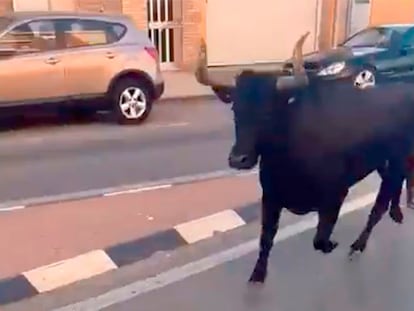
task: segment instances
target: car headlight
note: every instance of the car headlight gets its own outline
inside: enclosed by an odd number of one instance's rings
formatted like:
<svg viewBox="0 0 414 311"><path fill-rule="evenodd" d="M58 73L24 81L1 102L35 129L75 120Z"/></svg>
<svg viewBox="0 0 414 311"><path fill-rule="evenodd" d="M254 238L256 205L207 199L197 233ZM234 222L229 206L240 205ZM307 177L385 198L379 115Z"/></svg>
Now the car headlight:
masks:
<svg viewBox="0 0 414 311"><path fill-rule="evenodd" d="M335 75L341 72L345 67L345 62L336 62L323 69L320 71L319 71L318 75L321 76Z"/></svg>

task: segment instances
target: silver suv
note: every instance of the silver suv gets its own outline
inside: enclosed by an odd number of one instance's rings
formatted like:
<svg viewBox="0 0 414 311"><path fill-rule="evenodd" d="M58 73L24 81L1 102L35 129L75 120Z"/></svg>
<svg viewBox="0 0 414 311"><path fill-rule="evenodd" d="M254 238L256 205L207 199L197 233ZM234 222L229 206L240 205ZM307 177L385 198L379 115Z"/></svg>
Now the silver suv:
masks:
<svg viewBox="0 0 414 311"><path fill-rule="evenodd" d="M46 12L17 12L0 17L0 108L43 105L49 103L59 103L61 108L69 108L78 112L87 113L102 109L110 109L119 123L137 124L146 119L150 113L154 101L160 98L164 91L164 81L161 73L157 51L145 32L138 29L130 18L124 15Z"/></svg>

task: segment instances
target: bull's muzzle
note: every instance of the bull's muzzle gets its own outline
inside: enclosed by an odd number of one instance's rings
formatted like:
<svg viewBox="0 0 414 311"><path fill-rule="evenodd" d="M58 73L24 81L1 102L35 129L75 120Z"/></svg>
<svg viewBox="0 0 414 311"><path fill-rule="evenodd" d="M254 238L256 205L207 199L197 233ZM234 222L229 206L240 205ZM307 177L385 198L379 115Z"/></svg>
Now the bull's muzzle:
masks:
<svg viewBox="0 0 414 311"><path fill-rule="evenodd" d="M237 154L233 152L230 152L228 159L228 163L230 167L231 168L239 170L247 170L251 169L257 164L258 160L258 156L255 154Z"/></svg>

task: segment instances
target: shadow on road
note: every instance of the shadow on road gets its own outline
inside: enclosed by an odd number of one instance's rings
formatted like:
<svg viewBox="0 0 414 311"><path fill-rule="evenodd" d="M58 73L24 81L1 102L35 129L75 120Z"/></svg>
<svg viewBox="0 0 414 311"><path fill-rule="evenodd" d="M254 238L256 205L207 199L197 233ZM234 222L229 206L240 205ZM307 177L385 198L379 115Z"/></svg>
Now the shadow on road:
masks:
<svg viewBox="0 0 414 311"><path fill-rule="evenodd" d="M88 113L80 114L72 111L63 113L51 110L53 111L47 111L29 112L5 116L0 116L0 133L19 130L25 130L35 128L39 129L42 128L49 128L67 126L91 125L95 123L102 124L110 124L114 123L110 114L106 112Z"/></svg>

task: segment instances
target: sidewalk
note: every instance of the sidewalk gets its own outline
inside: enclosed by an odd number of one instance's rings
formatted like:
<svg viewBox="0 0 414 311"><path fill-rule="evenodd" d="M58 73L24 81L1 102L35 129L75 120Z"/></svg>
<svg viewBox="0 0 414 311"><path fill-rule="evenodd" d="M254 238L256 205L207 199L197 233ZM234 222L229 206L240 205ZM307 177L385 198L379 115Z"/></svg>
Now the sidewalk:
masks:
<svg viewBox="0 0 414 311"><path fill-rule="evenodd" d="M193 98L214 97L214 92L210 89L212 88L202 85L196 81L194 74L192 72L176 71L164 71L163 74L165 81L165 91L160 101L167 100L187 98Z"/></svg>
<svg viewBox="0 0 414 311"><path fill-rule="evenodd" d="M200 84L196 81L193 71L164 71L163 74L165 81L165 92L161 98L161 101L165 100L201 98L215 98L215 95L211 88ZM260 71L265 70L273 70L280 69L280 64L273 63L271 64L255 64L239 66L230 66L211 68L209 70L213 76L226 76L230 79L236 75L241 69L252 69Z"/></svg>

